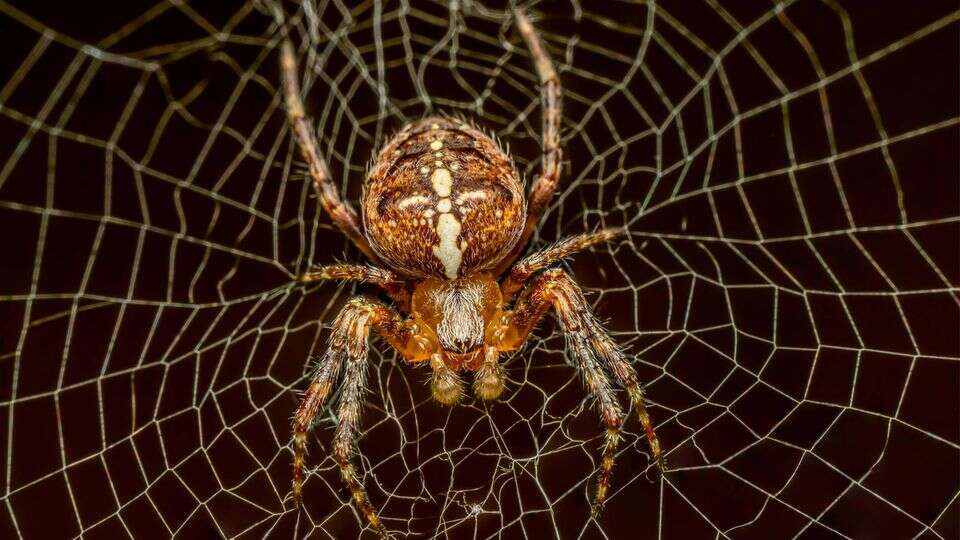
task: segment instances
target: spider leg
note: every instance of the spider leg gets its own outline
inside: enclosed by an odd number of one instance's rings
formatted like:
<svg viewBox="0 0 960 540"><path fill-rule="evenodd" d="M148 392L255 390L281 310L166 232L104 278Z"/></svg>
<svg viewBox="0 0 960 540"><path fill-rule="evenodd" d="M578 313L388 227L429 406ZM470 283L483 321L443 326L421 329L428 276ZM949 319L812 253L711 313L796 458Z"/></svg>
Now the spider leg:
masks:
<svg viewBox="0 0 960 540"><path fill-rule="evenodd" d="M554 308L577 366L583 374L586 385L597 400L601 417L607 430L594 501L594 511L598 513L605 501L610 483L623 415L603 366L613 374L619 384L626 388L632 402L637 410L651 450L652 458L662 472L664 466L660 444L646 410L636 372L616 345L603 329L594 316L579 287L568 274L558 268L542 273L529 284L513 309L507 312L501 322L501 327L495 335L500 350L514 350L524 342L550 306Z"/></svg>
<svg viewBox="0 0 960 540"><path fill-rule="evenodd" d="M560 145L560 128L562 109L562 93L560 81L553 66L551 59L530 21L522 11L514 10L518 28L531 53L541 86L542 136L543 155L540 175L531 187L529 195L526 222L518 242L501 264L498 274L510 266L523 251L529 239L539 222L556 189L560 176L560 168L562 157L562 149Z"/></svg>
<svg viewBox="0 0 960 540"><path fill-rule="evenodd" d="M509 301L513 296L533 274L571 255L597 243L607 242L625 233L624 229L606 229L600 231L567 237L544 249L529 255L518 262L510 269L501 286L501 292L505 302Z"/></svg>
<svg viewBox="0 0 960 540"><path fill-rule="evenodd" d="M316 267L300 276L299 281L306 283L328 280L349 281L357 281L375 284L385 291L398 305L402 311L409 312L410 294L406 287L406 282L394 273L389 270L374 266L351 264L333 264Z"/></svg>
<svg viewBox="0 0 960 540"><path fill-rule="evenodd" d="M325 210L335 224L360 250L371 261L379 263L380 259L372 249L364 235L356 212L348 202L341 200L337 189L332 181L327 164L320 154L315 137L306 119L305 109L300 94L300 88L295 54L293 46L290 42L285 40L282 46L281 57L281 74L284 97L287 110L288 120L308 167L309 173L313 180L315 189Z"/></svg>
<svg viewBox="0 0 960 540"><path fill-rule="evenodd" d="M299 504L302 496L303 469L307 435L322 404L328 396L340 370L345 369L342 393L338 408L338 425L334 437L333 456L340 469L342 479L351 492L352 498L367 521L382 537L387 537L387 532L368 499L351 460L358 430L362 397L365 386L365 365L368 348L368 337L371 329L379 334L409 361L420 361L429 356L429 343L412 320L403 320L398 313L381 302L363 297L358 297L349 301L335 320L327 349L314 374L313 379L293 420L294 465L292 491L294 500Z"/></svg>
<svg viewBox="0 0 960 540"><path fill-rule="evenodd" d="M383 538L388 537L387 531L369 500L365 490L359 479L355 468L351 460L353 456L357 438L363 393L366 387L365 360L365 349L362 356L348 358L343 387L343 392L338 409L338 424L334 438L333 455L339 467L342 479L349 489L353 500L372 528ZM353 330L356 332L366 334L366 330ZM363 341L367 341L364 334Z"/></svg>
<svg viewBox="0 0 960 540"><path fill-rule="evenodd" d="M292 496L298 506L302 501L303 469L305 461L307 434L321 406L327 398L334 383L342 367L342 358L338 355L328 353L315 369L311 383L303 397L300 405L294 416L293 429L294 463L293 467Z"/></svg>

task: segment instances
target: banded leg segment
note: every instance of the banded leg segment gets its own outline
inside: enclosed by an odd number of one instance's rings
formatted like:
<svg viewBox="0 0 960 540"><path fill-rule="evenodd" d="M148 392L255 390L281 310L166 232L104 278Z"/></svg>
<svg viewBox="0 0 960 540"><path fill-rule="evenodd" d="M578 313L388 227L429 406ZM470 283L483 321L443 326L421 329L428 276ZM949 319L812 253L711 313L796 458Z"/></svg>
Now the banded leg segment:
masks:
<svg viewBox="0 0 960 540"><path fill-rule="evenodd" d="M310 384L294 417L293 426L293 441L294 453L292 485L292 497L297 505L301 504L302 500L303 470L305 462L307 439L307 432L310 428L322 404L326 401L342 367L342 356L328 353L316 368Z"/></svg>
<svg viewBox="0 0 960 540"><path fill-rule="evenodd" d="M357 281L371 283L380 287L396 302L402 311L408 312L410 303L410 293L406 288L405 281L389 270L374 266L353 264L332 264L314 268L300 276L299 281L306 283L328 280L347 281Z"/></svg>
<svg viewBox="0 0 960 540"><path fill-rule="evenodd" d="M358 435L363 393L366 387L366 340L364 336L362 355L347 357L342 393L338 409L338 424L334 438L333 449L333 456L339 467L342 480L351 492L352 499L371 527L383 538L388 538L389 536L373 505L369 500L352 461Z"/></svg>
<svg viewBox="0 0 960 540"><path fill-rule="evenodd" d="M602 420L606 428L604 444L596 487L593 510L595 515L602 508L608 492L617 449L620 441L620 430L623 420L623 413L609 379L598 359L591 342L595 339L589 329L579 327L569 328L564 325L567 344L579 369L583 376L585 384L597 401L597 406Z"/></svg>
<svg viewBox="0 0 960 540"><path fill-rule="evenodd" d="M293 45L285 40L282 46L281 57L281 76L288 120L306 162L321 204L334 223L361 251L372 262L379 263L380 259L372 249L364 235L356 212L348 202L341 200L336 186L332 181L328 166L320 154L315 137L306 119L305 109L300 94L299 77Z"/></svg>
<svg viewBox="0 0 960 540"><path fill-rule="evenodd" d="M663 461L659 443L647 413L635 371L623 354L597 321L577 284L562 270L554 269L537 276L527 287L514 308L505 314L500 331L496 335L499 350L513 350L520 347L550 307L554 308L577 366L583 374L586 386L596 398L600 413L607 430L594 501L594 510L599 512L605 501L610 483L623 415L603 366L611 373L620 385L625 387L638 413L650 446L653 460L662 471Z"/></svg>
<svg viewBox="0 0 960 540"><path fill-rule="evenodd" d="M512 251L503 261L497 273L501 273L509 267L523 251L529 239L539 222L556 189L561 174L562 149L560 143L560 129L562 110L562 88L551 59L530 21L522 11L515 10L515 16L519 30L531 54L541 84L542 148L543 154L540 174L532 186L528 198L527 219L520 237Z"/></svg>
<svg viewBox="0 0 960 540"><path fill-rule="evenodd" d="M606 364L613 373L619 384L626 389L632 406L637 412L638 419L643 427L651 452L651 458L657 466L657 470L662 474L667 470L665 461L660 444L645 404L644 395L635 370L625 358L615 344L611 342L610 347L600 352Z"/></svg>
<svg viewBox="0 0 960 540"><path fill-rule="evenodd" d="M609 241L626 233L624 229L606 229L597 232L577 235L564 238L552 245L528 256L518 262L512 267L501 285L501 291L504 302L508 302L533 274L543 269L595 244Z"/></svg>
<svg viewBox="0 0 960 540"><path fill-rule="evenodd" d="M429 356L429 342L418 333L415 323L409 320L403 320L397 312L380 302L364 297L357 297L348 302L334 322L327 349L316 370L312 381L294 418L293 427L294 465L292 491L294 500L299 504L301 499L307 435L321 406L329 394L341 369L345 370L342 395L338 407L338 425L334 439L334 457L340 469L342 478L358 508L372 527L386 538L386 530L368 499L351 461L358 429L363 391L365 387L365 370L368 348L368 337L372 328L409 360L416 360Z"/></svg>

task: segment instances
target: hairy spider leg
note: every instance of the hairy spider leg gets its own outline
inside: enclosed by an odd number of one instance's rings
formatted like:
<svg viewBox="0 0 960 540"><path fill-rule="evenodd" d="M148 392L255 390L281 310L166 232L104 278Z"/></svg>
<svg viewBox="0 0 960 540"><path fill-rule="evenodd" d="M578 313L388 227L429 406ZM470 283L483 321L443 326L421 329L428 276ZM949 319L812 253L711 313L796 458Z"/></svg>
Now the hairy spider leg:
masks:
<svg viewBox="0 0 960 540"><path fill-rule="evenodd" d="M498 348L503 351L519 348L552 304L555 310L574 360L582 374L587 387L596 399L601 418L606 427L605 441L594 500L594 514L601 510L608 494L617 446L619 442L623 413L603 366L613 373L618 382L626 388L640 415L640 419L646 434L654 462L662 469L663 463L659 442L646 411L635 371L596 319L580 288L567 273L559 269L551 269L537 276L528 284L514 308L505 314L498 336Z"/></svg>
<svg viewBox="0 0 960 540"><path fill-rule="evenodd" d="M399 309L404 312L409 312L410 300L410 293L406 286L406 282L390 270L368 265L352 264L330 264L316 267L300 276L299 281L306 283L329 280L346 281L356 281L374 284L383 289L396 304Z"/></svg>
<svg viewBox="0 0 960 540"><path fill-rule="evenodd" d="M523 251L553 196L560 178L562 154L560 142L560 125L562 117L562 88L550 57L530 21L520 10L514 10L518 28L531 54L541 85L542 133L542 155L541 172L529 191L526 221L520 237L511 252L502 262L495 273L500 274L509 267Z"/></svg>
<svg viewBox="0 0 960 540"><path fill-rule="evenodd" d="M312 382L305 393L294 417L293 426L293 438L294 454L292 484L292 497L297 505L302 503L303 468L305 461L307 432L310 428L317 413L329 394L342 367L342 358L329 356L318 364L312 377Z"/></svg>
<svg viewBox="0 0 960 540"><path fill-rule="evenodd" d="M303 470L305 459L307 434L321 406L330 392L340 370L345 369L342 393L338 407L338 423L334 438L333 456L339 467L343 481L350 491L353 500L369 524L384 538L388 537L387 531L369 500L351 460L357 437L365 379L365 371L370 329L374 330L409 361L419 361L424 359L430 346L413 321L404 319L394 310L381 302L365 297L355 297L347 303L334 322L327 350L317 367L312 381L293 420L294 465L292 491L294 500L300 505L302 498Z"/></svg>
<svg viewBox="0 0 960 540"><path fill-rule="evenodd" d="M544 249L531 254L517 262L509 271L501 284L501 292L505 303L510 301L516 292L520 290L530 277L537 272L595 244L608 242L626 233L624 229L605 229L596 232L576 235L564 238Z"/></svg>
<svg viewBox="0 0 960 540"><path fill-rule="evenodd" d="M314 183L314 186L323 207L334 223L360 250L372 262L379 263L380 259L372 249L364 235L356 212L348 202L341 200L338 191L331 178L328 166L319 152L317 143L312 130L306 120L305 110L300 94L299 77L293 45L286 39L282 44L281 61L281 78L289 122Z"/></svg>

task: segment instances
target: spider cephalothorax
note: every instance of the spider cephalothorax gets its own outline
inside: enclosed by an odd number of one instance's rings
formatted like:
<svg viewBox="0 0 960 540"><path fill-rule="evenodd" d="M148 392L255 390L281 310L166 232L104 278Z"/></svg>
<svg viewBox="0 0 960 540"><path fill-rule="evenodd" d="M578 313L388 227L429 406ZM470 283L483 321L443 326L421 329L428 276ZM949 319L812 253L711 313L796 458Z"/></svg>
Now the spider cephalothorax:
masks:
<svg viewBox="0 0 960 540"><path fill-rule="evenodd" d="M607 230L568 238L516 262L556 189L560 173L560 82L530 22L520 13L516 13L519 30L529 47L542 85L543 121L543 169L525 197L514 163L491 138L467 122L447 117L430 117L406 126L382 149L364 185L362 223L350 205L340 200L307 122L300 99L293 46L285 41L282 59L284 90L290 121L323 206L337 225L376 266L346 264L323 266L302 276L302 282L331 279L366 281L380 286L395 303L395 307L362 295L349 301L334 321L327 351L315 369L311 383L294 418L294 451L293 498L300 501L307 432L342 371L343 377L333 455L358 507L381 536L389 535L365 493L351 462L359 420L369 333L375 331L411 364L430 362L432 396L443 404L457 404L464 392L461 374L473 372L473 393L482 400L497 399L505 385L499 354L520 348L550 306L555 310L574 362L595 400L607 430L593 507L598 510L605 501L624 414L613 388L613 381L625 388L644 428L654 460L662 471L662 457L634 368L596 320L577 283L565 272L553 266L565 257L598 242L610 241L622 231Z"/></svg>

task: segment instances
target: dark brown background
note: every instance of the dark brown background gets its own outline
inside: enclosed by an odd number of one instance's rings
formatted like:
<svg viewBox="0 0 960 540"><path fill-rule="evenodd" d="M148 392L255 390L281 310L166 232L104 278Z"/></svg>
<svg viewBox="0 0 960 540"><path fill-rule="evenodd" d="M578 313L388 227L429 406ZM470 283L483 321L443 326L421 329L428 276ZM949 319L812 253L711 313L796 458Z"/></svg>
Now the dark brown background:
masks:
<svg viewBox="0 0 960 540"><path fill-rule="evenodd" d="M430 402L426 372L403 366L375 340L361 450L368 489L391 530L411 538L957 538L960 534L960 378L957 7L955 2L843 1L848 19L828 4L805 0L780 6L758 2L630 4L540 4L531 8L565 83L566 182L539 235L540 243L602 225L629 224L631 241L569 262L619 342L635 354L672 471L663 482L647 474L646 445L632 421L616 468L613 497L599 522L590 520L587 504L601 433L551 320L508 365L511 382L502 403L485 408L471 401L450 411ZM37 3L0 4L0 230L4 231L0 269L0 537L65 538L356 537L361 525L325 452L334 424L329 414L317 428L304 514L283 509L289 482L288 425L310 356L319 355L327 324L352 289L293 287L291 278L310 264L359 258L318 212L287 134L278 93L273 19L251 4ZM412 6L362 4L347 14L323 2L316 27L295 4L283 4L298 42L318 36L308 102L336 178L355 200L370 155L402 123L437 110L469 114L503 139L528 177L537 171L539 112L532 66L502 6L463 1L453 16L447 6L415 1Z"/></svg>

